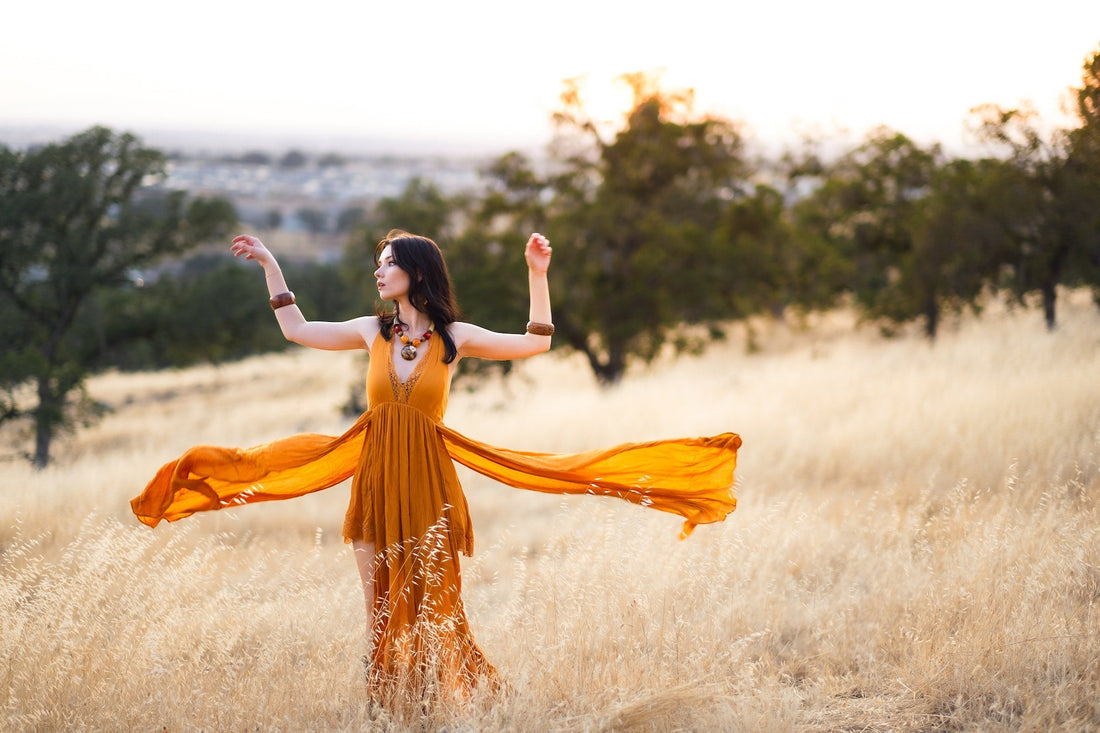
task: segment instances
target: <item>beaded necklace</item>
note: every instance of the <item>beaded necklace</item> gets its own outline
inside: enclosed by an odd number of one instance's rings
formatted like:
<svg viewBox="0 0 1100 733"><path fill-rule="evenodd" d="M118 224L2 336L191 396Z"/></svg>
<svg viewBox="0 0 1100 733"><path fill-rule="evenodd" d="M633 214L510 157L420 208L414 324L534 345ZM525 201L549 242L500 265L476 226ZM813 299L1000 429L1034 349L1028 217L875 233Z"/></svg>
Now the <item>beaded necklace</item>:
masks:
<svg viewBox="0 0 1100 733"><path fill-rule="evenodd" d="M394 325L394 330L403 345L400 352L403 359L410 361L415 359L417 354L417 347L426 342L431 338L434 330L434 324L430 325L428 329L419 337L411 337L407 332L407 326L397 321Z"/></svg>

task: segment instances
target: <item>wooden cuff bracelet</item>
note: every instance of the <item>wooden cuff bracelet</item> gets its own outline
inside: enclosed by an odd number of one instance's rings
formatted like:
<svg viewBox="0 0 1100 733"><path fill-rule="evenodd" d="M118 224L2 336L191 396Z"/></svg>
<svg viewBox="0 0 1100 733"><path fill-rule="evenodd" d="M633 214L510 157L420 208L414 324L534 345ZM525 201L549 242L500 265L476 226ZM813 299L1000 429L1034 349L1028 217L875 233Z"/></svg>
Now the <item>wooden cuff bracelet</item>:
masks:
<svg viewBox="0 0 1100 733"><path fill-rule="evenodd" d="M290 305L295 304L295 298L293 292L287 291L288 292L281 293L270 298L270 307L274 310Z"/></svg>

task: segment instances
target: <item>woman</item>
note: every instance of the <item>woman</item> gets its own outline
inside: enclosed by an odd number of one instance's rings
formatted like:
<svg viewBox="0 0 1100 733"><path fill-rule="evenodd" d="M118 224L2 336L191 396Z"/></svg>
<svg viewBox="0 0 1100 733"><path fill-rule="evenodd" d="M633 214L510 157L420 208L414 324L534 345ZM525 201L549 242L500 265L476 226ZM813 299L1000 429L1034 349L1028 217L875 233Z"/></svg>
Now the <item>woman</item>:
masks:
<svg viewBox="0 0 1100 733"><path fill-rule="evenodd" d="M245 450L199 446L164 466L131 506L140 520L149 525L227 506L300 496L354 478L342 536L352 544L364 588L371 643L367 677L372 696L383 701L419 699L440 694L462 697L483 679L495 684L496 674L471 636L462 603L458 554L472 552L473 534L467 506L452 460L512 486L551 493L590 493L621 498L686 517L683 537L698 523L720 521L734 509L733 475L740 438L731 432L710 438L630 444L570 456L513 451L478 443L442 425L453 370L462 358L519 359L549 350L553 331L547 273L552 253L547 238L533 233L526 244L531 318L524 334L499 334L459 320L444 256L432 240L395 230L378 244L375 276L380 300L393 302L393 309L343 322L308 321L296 305L275 259L258 238L243 234L232 241L232 253L262 265L279 327L287 339L320 350L368 350L367 411L342 437L302 434Z"/></svg>

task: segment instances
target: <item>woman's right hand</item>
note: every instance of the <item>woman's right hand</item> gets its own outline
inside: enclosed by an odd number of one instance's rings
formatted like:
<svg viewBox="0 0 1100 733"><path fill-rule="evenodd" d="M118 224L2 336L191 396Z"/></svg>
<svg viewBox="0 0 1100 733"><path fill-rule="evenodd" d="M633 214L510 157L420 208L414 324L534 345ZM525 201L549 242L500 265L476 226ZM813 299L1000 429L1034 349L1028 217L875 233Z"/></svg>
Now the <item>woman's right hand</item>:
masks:
<svg viewBox="0 0 1100 733"><path fill-rule="evenodd" d="M275 258L259 239L250 235L239 235L232 240L231 251L235 257L243 257L247 260L255 260L265 269L276 264Z"/></svg>
<svg viewBox="0 0 1100 733"><path fill-rule="evenodd" d="M538 273L546 273L548 269L550 262L552 250L550 246L549 241L546 237L538 233L532 233L525 247L525 256L529 269Z"/></svg>

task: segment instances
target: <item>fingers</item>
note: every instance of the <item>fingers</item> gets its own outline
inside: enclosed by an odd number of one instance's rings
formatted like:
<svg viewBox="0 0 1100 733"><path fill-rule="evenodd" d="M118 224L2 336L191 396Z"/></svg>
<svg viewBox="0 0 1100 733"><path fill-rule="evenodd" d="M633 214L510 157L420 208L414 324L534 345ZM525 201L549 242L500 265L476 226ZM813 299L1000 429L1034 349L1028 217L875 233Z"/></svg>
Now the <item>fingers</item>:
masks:
<svg viewBox="0 0 1100 733"><path fill-rule="evenodd" d="M239 257L243 256L250 260L254 258L258 251L262 251L264 247L261 241L256 237L249 235L239 235L232 240L231 251L235 257Z"/></svg>
<svg viewBox="0 0 1100 733"><path fill-rule="evenodd" d="M549 254L551 250L548 239L540 233L534 232L536 233L532 233L528 241L528 246L535 246L543 252Z"/></svg>

